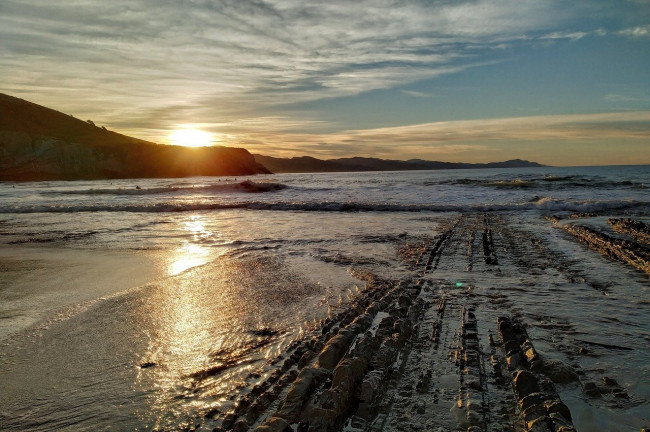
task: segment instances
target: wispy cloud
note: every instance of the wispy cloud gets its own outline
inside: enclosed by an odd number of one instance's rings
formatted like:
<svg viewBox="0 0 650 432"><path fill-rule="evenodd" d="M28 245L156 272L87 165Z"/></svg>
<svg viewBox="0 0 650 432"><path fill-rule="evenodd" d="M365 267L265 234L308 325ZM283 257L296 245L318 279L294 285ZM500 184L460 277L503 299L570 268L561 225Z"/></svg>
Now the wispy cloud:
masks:
<svg viewBox="0 0 650 432"><path fill-rule="evenodd" d="M161 142L178 125L192 124L220 135L222 142L243 145L259 150L341 155L345 152L399 156L399 151L425 151L451 154L491 149L486 143L501 140L555 139L595 137L595 133L616 136L648 133L627 130L614 121L598 118L596 123L606 128L568 126L567 117L556 120L550 117L505 120L441 123L329 133L323 132L341 129L318 121L318 112L291 111L291 104L358 95L377 90L393 89L424 102L434 94L417 90L417 82L460 73L500 61L491 54L502 55L514 46L550 44L581 40L593 35L633 38L647 37L650 26L642 25L621 30L596 23L597 29L574 24L594 9L618 10L605 0L578 0L574 2L525 0L398 1L394 0L329 1L275 0L80 0L61 2L46 0L3 0L0 9L0 90L100 123L122 132Z"/></svg>
<svg viewBox="0 0 650 432"><path fill-rule="evenodd" d="M604 96L604 99L610 102L650 102L650 95L633 95L614 93L609 93Z"/></svg>
<svg viewBox="0 0 650 432"><path fill-rule="evenodd" d="M635 38L650 37L650 25L641 26L633 27L622 30L617 33L624 36L634 37Z"/></svg>
<svg viewBox="0 0 650 432"><path fill-rule="evenodd" d="M646 25L642 26L638 26L627 28L620 30L609 31L600 27L591 31L557 31L546 34L539 37L540 40L556 40L567 39L573 41L579 40L589 36L596 36L605 37L609 35L615 35L633 38L641 38L650 37L650 25Z"/></svg>
<svg viewBox="0 0 650 432"><path fill-rule="evenodd" d="M515 145L524 147L527 143L562 142L568 143L597 141L630 140L640 143L650 144L650 111L635 112L574 115L539 116L428 123L395 127L355 130L326 134L282 133L265 134L264 129L245 132L240 130L231 135L238 137L231 144L244 145L253 151L270 155L287 156L297 154L310 154L326 158L337 157L354 154L405 159L417 157L475 160L479 151L482 158L489 157L491 152Z"/></svg>
<svg viewBox="0 0 650 432"><path fill-rule="evenodd" d="M540 39L544 40L545 39L552 39L550 40L559 39L568 39L574 41L580 40L590 33L584 32L553 32L542 36Z"/></svg>
<svg viewBox="0 0 650 432"><path fill-rule="evenodd" d="M434 96L434 94L425 92L408 90L401 90L402 93L411 96L421 98L429 98Z"/></svg>
<svg viewBox="0 0 650 432"><path fill-rule="evenodd" d="M297 0L230 0L218 1L133 0L54 2L43 0L4 0L0 17L0 68L3 72L3 90L47 104L95 117L111 125L123 124L125 118L141 118L143 128L168 127L156 116L161 112L184 121L208 122L214 118L233 120L244 114L268 115L279 104L353 95L377 89L391 88L459 71L481 64L476 55L487 46L499 44L563 20L550 4L528 0L434 2L378 0L353 2L305 2Z"/></svg>

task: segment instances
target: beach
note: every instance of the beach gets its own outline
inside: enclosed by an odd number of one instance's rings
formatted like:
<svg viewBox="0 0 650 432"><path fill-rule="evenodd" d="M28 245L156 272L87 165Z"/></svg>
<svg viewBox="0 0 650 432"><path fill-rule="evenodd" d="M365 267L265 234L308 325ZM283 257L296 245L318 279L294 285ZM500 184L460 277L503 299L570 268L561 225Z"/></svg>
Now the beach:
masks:
<svg viewBox="0 0 650 432"><path fill-rule="evenodd" d="M647 227L650 223L649 167L631 166L276 175L0 184L0 382L0 422L3 430L301 430L392 431L445 430L519 431L528 430L639 430L650 425L650 335Z"/></svg>

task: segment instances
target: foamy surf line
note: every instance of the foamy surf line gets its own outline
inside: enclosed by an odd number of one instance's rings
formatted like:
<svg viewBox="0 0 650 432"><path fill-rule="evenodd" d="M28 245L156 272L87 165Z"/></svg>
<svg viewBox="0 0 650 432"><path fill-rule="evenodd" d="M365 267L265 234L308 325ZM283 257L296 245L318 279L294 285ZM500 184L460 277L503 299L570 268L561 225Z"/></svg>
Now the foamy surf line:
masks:
<svg viewBox="0 0 650 432"><path fill-rule="evenodd" d="M169 193L196 192L236 192L259 193L276 191L285 189L289 186L279 183L264 183L247 180L242 182L236 183L213 184L207 185L172 185L164 187L144 188L137 186L130 188L83 189L51 191L41 192L44 195L152 195Z"/></svg>
<svg viewBox="0 0 650 432"><path fill-rule="evenodd" d="M165 213L235 209L281 211L332 212L460 212L483 211L518 211L533 210L550 211L596 212L607 210L619 210L650 206L650 201L616 200L590 201L567 201L550 198L543 198L532 202L495 204L457 205L434 204L430 205L413 205L339 202L277 202L273 203L256 201L250 202L223 203L175 204L162 203L146 205L51 205L16 206L9 208L0 208L0 214L46 213L116 212L143 213Z"/></svg>
<svg viewBox="0 0 650 432"><path fill-rule="evenodd" d="M498 189L542 189L547 190L561 188L615 188L638 189L647 189L648 187L645 183L628 180L614 180L602 179L584 176L564 176L560 177L550 176L551 177L504 179L496 179L492 178L482 179L468 178L448 180L432 181L427 180L422 184L426 186L449 185L454 185L478 187L490 187Z"/></svg>

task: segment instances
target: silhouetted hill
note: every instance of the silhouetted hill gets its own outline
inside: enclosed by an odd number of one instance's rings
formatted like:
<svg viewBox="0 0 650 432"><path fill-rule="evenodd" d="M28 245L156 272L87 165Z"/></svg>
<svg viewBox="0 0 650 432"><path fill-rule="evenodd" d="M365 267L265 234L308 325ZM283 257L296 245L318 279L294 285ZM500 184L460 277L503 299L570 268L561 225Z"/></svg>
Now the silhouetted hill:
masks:
<svg viewBox="0 0 650 432"><path fill-rule="evenodd" d="M246 149L219 146L196 148L162 145L130 137L95 126L92 122L83 121L66 114L17 98L0 93L0 179L5 181L94 179L111 178L124 178L241 175L268 173L267 169L260 165Z"/></svg>
<svg viewBox="0 0 650 432"><path fill-rule="evenodd" d="M539 167L544 166L534 162L517 159L502 162L480 163L465 163L430 161L415 159L405 161L358 157L323 160L307 156L288 158L278 158L254 154L255 160L276 173L301 172L345 172L370 171L430 170L449 169L494 168Z"/></svg>

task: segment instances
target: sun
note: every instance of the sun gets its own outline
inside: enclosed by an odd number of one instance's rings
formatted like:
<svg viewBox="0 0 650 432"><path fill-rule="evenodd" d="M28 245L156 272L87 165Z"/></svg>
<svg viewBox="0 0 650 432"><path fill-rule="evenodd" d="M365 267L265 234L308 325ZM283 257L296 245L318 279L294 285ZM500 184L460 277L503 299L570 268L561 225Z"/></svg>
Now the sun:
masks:
<svg viewBox="0 0 650 432"><path fill-rule="evenodd" d="M213 138L210 133L194 129L180 129L171 133L169 137L170 140L173 145L191 147L203 147L212 145Z"/></svg>

